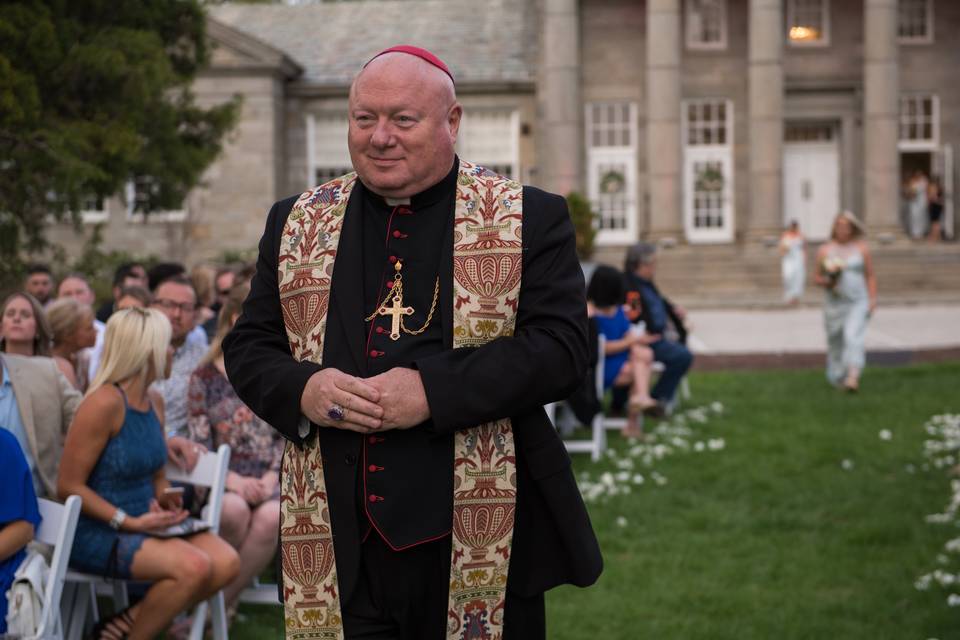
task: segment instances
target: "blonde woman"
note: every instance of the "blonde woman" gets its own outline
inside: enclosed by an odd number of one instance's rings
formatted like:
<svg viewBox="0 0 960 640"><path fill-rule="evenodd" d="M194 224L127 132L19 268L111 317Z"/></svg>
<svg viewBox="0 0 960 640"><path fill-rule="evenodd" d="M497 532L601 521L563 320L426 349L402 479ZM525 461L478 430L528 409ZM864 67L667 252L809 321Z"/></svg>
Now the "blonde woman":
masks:
<svg viewBox="0 0 960 640"><path fill-rule="evenodd" d="M220 311L216 333L209 350L191 376L188 388L188 437L212 450L225 443L231 446L230 470L227 476L221 523L222 534L239 552L241 566L238 578L223 591L229 609L233 611L237 595L269 564L276 550L279 521L279 473L283 447L281 434L258 417L240 400L226 376L221 343L240 315L242 305L249 291L249 284L243 283L232 288Z"/></svg>
<svg viewBox="0 0 960 640"><path fill-rule="evenodd" d="M164 474L167 451L162 425L163 409L161 400L147 391L151 382L167 374L171 363L170 325L165 316L156 310L135 308L116 312L106 324L103 355L98 372L77 412L66 439L58 483L59 496L80 495L83 501L82 514L77 526L71 565L85 572L154 582L139 603L100 622L93 636L101 638L155 638L177 615L216 592L233 579L239 567L237 554L226 542L211 533L198 533L187 537L161 539L151 535L182 521L187 515L177 494L166 491L171 487Z"/></svg>
<svg viewBox="0 0 960 640"><path fill-rule="evenodd" d="M816 283L826 290L824 314L828 345L827 376L830 383L856 393L865 360L865 348L864 341L867 323L877 304L877 286L870 252L862 237L864 233L863 224L851 213L845 210L834 219L830 241L821 246L817 255Z"/></svg>
<svg viewBox="0 0 960 640"><path fill-rule="evenodd" d="M60 369L71 384L80 391L84 391L88 384L87 376L88 364L85 349L93 347L96 341L97 333L94 324L94 313L91 307L72 298L62 298L55 301L47 308L46 312L52 335L52 346L51 353Z"/></svg>

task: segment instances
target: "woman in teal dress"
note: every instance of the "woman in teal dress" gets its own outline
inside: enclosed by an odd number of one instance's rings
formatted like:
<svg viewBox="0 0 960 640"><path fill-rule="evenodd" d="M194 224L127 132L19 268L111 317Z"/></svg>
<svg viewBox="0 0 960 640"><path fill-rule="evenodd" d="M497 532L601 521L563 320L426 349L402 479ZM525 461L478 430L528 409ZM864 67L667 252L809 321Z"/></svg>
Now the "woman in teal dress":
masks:
<svg viewBox="0 0 960 640"><path fill-rule="evenodd" d="M154 638L169 625L175 616L214 594L232 579L240 566L235 550L212 533L199 533L188 537L163 539L151 535L183 520L187 515L178 496L165 492L170 486L164 475L167 450L162 428L163 412L162 401L147 390L153 381L168 374L172 356L170 323L164 315L153 309L130 309L116 312L107 323L101 365L68 431L58 481L58 492L62 498L74 493L82 498L82 514L78 523L71 561L72 567L95 574L154 582L140 602L100 623L95 637Z"/></svg>
<svg viewBox="0 0 960 640"><path fill-rule="evenodd" d="M859 388L859 381L865 362L865 334L868 320L877 306L876 281L870 252L863 238L863 226L852 213L846 211L839 214L834 221L830 241L820 247L817 257L816 283L825 289L824 319L827 338L827 379L834 385L855 393Z"/></svg>

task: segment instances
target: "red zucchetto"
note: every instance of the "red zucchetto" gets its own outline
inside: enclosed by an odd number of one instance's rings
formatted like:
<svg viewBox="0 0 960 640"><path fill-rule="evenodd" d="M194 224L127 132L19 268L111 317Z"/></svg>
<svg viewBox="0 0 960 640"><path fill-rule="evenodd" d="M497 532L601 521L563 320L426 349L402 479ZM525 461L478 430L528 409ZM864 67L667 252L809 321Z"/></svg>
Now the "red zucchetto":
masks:
<svg viewBox="0 0 960 640"><path fill-rule="evenodd" d="M428 50L423 48L410 45L395 45L378 53L365 63L364 68L371 62L378 57L387 53L394 52L404 53L415 56L425 61L446 73L451 80L455 85L455 81L447 65L437 56Z"/></svg>

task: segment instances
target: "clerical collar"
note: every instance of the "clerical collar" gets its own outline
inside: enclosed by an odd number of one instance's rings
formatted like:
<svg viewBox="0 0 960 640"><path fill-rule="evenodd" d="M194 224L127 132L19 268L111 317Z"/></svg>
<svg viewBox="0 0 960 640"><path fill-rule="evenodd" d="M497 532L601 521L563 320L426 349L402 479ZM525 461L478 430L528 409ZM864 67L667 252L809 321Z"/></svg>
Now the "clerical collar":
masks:
<svg viewBox="0 0 960 640"><path fill-rule="evenodd" d="M367 196L374 202L387 207L393 207L401 205L407 205L416 210L436 204L455 190L459 166L459 158L455 156L453 165L450 171L441 181L423 191L405 199L386 198L375 193L368 188L364 188Z"/></svg>

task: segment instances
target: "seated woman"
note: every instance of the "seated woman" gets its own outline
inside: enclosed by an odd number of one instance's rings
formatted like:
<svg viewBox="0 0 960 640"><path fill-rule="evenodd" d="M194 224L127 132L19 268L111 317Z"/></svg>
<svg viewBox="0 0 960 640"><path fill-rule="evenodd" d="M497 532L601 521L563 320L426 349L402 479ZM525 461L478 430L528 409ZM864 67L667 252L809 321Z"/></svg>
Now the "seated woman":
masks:
<svg viewBox="0 0 960 640"><path fill-rule="evenodd" d="M249 291L249 283L242 283L232 288L219 313L217 329L211 347L191 377L188 389L188 437L212 450L225 443L231 446L230 470L227 476L221 523L221 534L239 551L240 567L239 576L223 591L228 606L233 612L238 594L269 564L276 550L279 521L279 474L284 442L278 431L258 418L238 397L225 374L222 340L231 329L239 316L243 302Z"/></svg>
<svg viewBox="0 0 960 640"><path fill-rule="evenodd" d="M26 557L25 546L33 539L36 527L40 524L41 518L29 466L16 438L10 431L0 427L0 637L7 633L6 617L8 609L6 593L12 585L16 571Z"/></svg>
<svg viewBox="0 0 960 640"><path fill-rule="evenodd" d="M587 289L587 297L590 304L589 311L605 341L604 387L630 387L627 425L622 432L625 437L639 437L643 435L639 423L639 415L645 410L657 407L657 402L649 395L649 384L651 367L654 360L652 350L646 346L660 339L660 335L647 335L633 328L627 316L627 310L623 303L625 291L622 273L612 267L601 265L594 271Z"/></svg>
<svg viewBox="0 0 960 640"><path fill-rule="evenodd" d="M50 331L45 314L39 302L32 296L24 292L16 292L7 297L0 308L0 351L11 354L27 356L50 356Z"/></svg>
<svg viewBox="0 0 960 640"><path fill-rule="evenodd" d="M140 602L100 622L93 636L101 638L154 638L180 613L211 596L235 578L240 564L236 553L224 540L208 532L177 538L160 538L151 536L187 518L179 495L165 491L171 486L163 474L167 451L162 425L163 405L147 391L152 381L169 373L172 358L170 321L158 310L133 308L114 313L105 327L103 359L68 432L58 480L58 492L62 498L74 493L83 499L82 514L77 526L71 564L76 569L101 575L154 582Z"/></svg>
<svg viewBox="0 0 960 640"><path fill-rule="evenodd" d="M52 335L52 347L51 352L59 368L74 387L81 391L85 390L88 385L87 374L88 369L87 354L84 350L95 345L97 334L94 324L94 313L91 307L72 298L60 298L52 303L46 310L47 318Z"/></svg>

